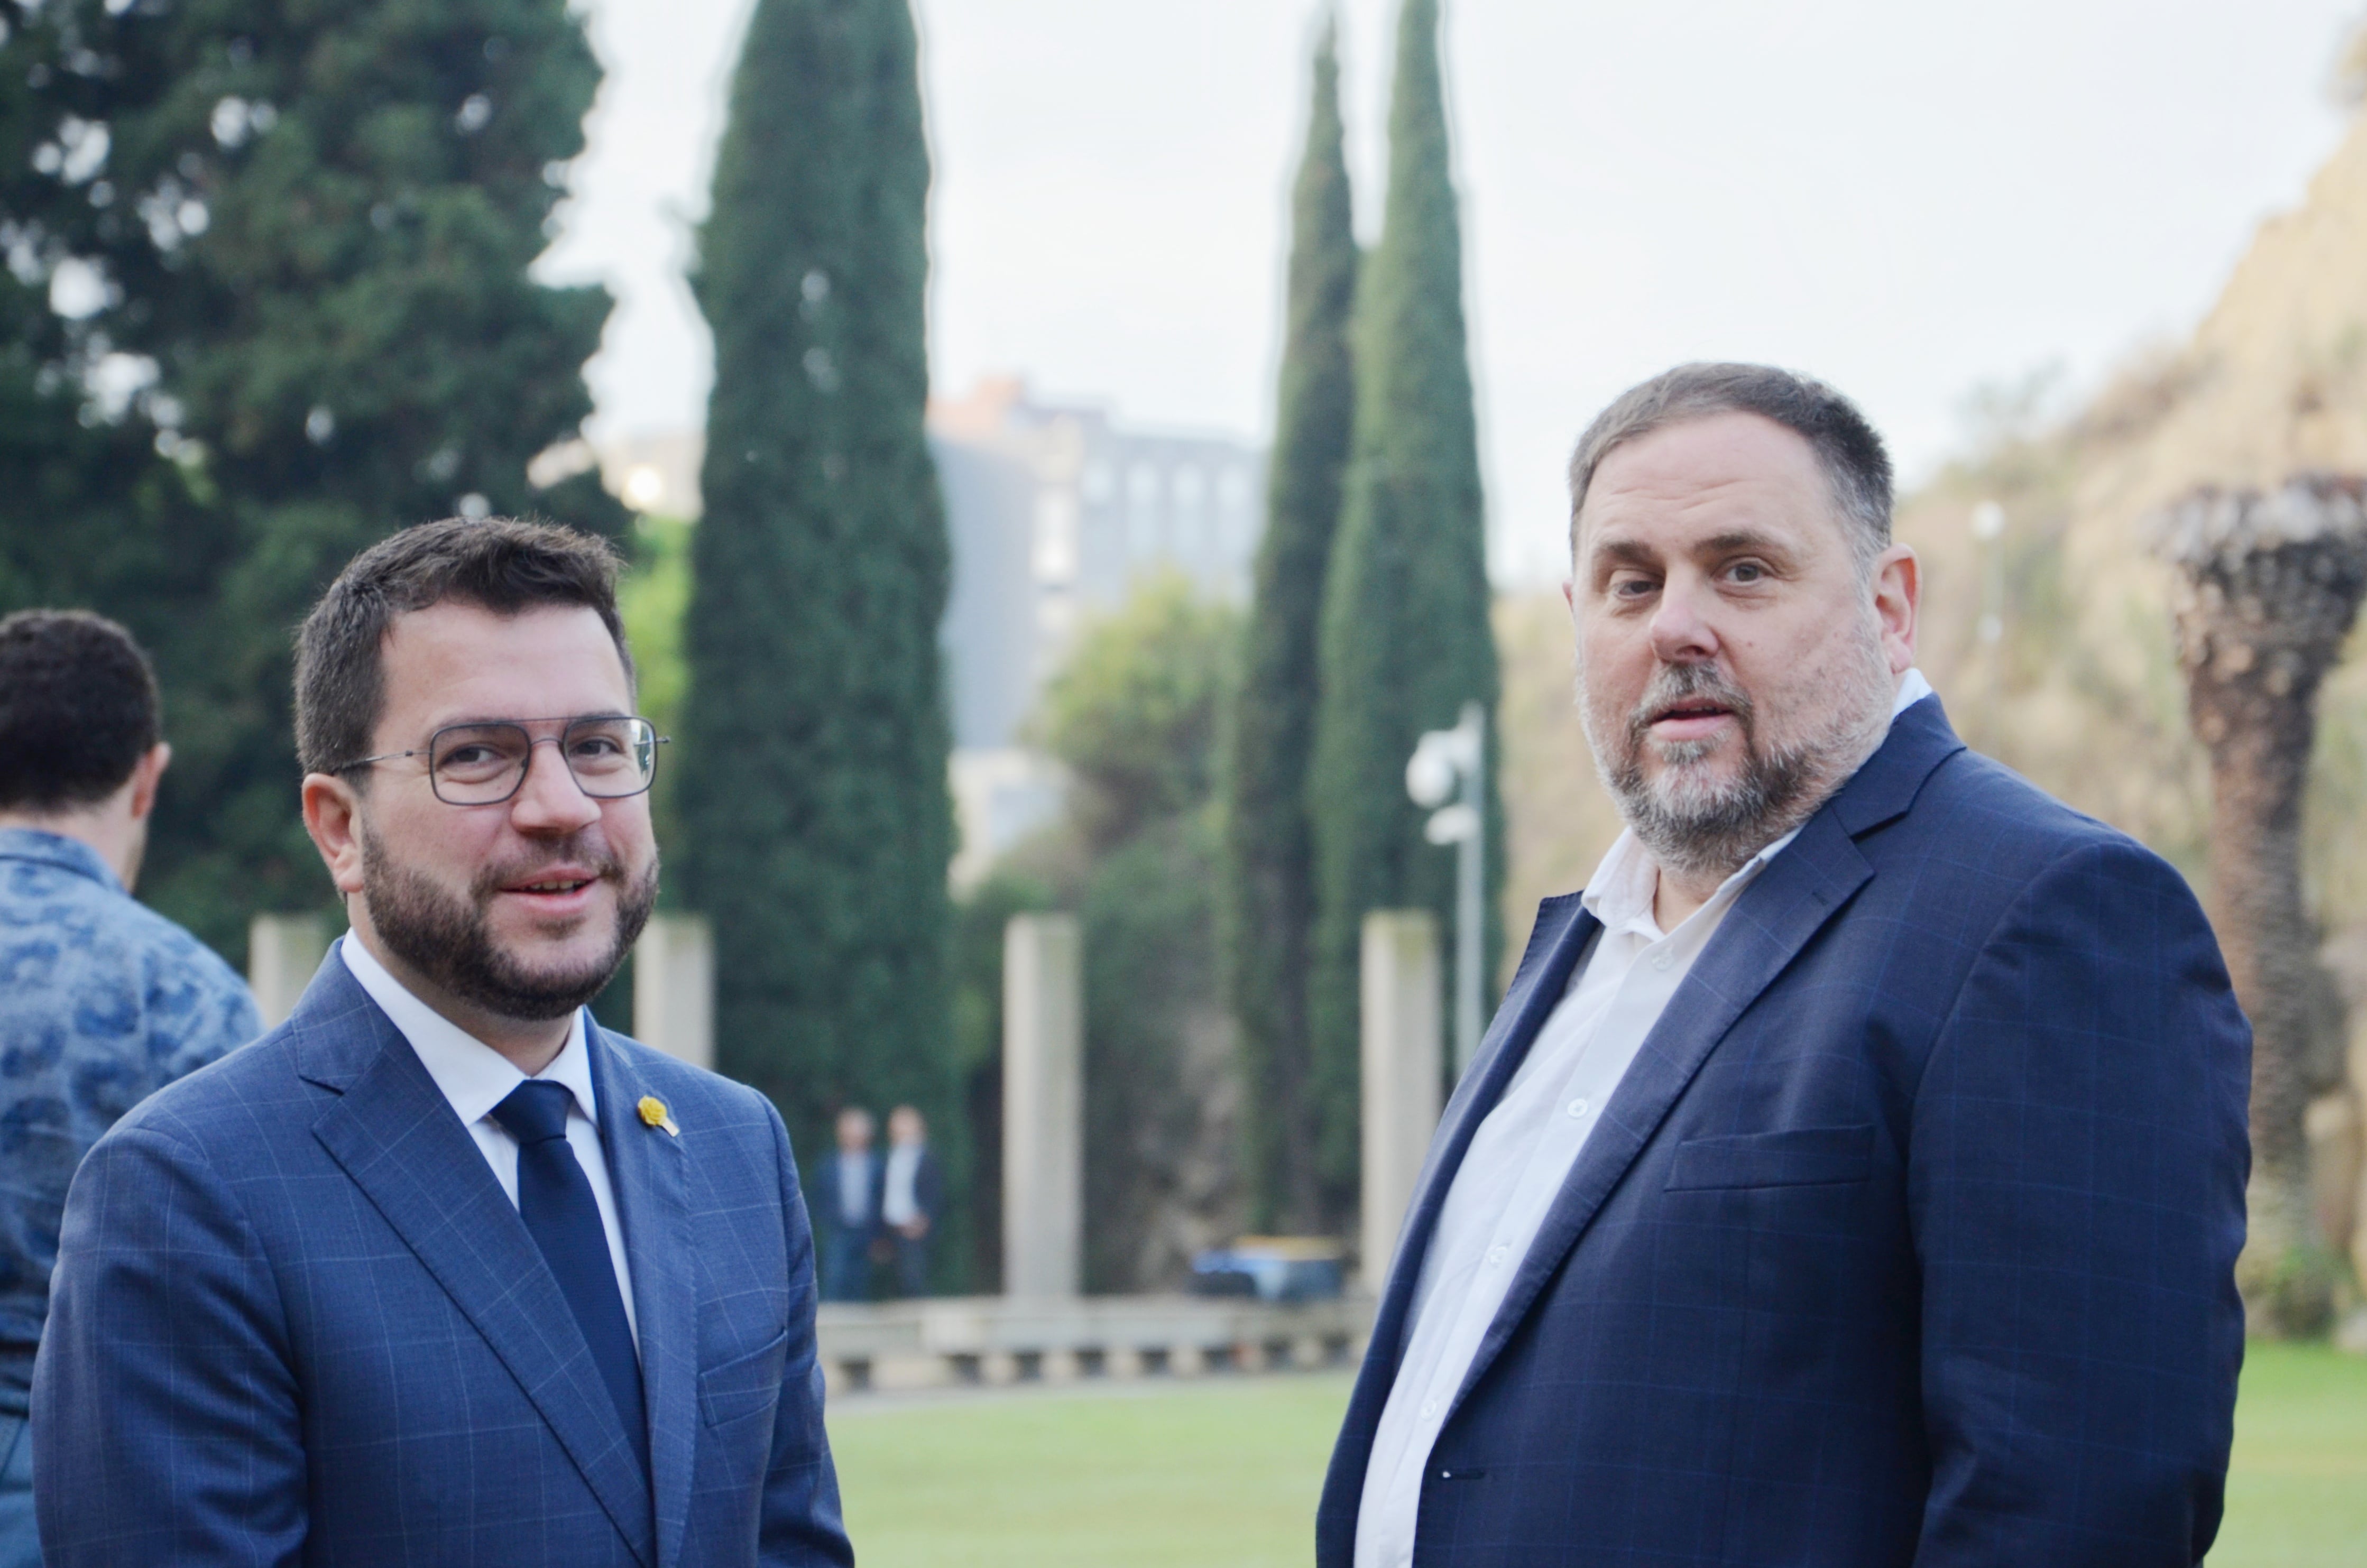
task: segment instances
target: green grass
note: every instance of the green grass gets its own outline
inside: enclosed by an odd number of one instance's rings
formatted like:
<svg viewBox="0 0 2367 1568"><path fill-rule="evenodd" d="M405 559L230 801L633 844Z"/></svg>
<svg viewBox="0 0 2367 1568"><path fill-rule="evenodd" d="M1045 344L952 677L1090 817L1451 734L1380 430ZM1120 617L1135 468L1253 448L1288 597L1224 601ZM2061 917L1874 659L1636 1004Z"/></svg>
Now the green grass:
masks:
<svg viewBox="0 0 2367 1568"><path fill-rule="evenodd" d="M1324 1464L1348 1393L1345 1375L1319 1374L1175 1383L1116 1384L1080 1393L1053 1391L899 1405L892 1402L833 1410L831 1425L850 1528L864 1568L1301 1568L1312 1560L1312 1517ZM2225 1523L2209 1568L2359 1568L2367 1562L2367 1359L2314 1347L2253 1345L2248 1356Z"/></svg>
<svg viewBox="0 0 2367 1568"><path fill-rule="evenodd" d="M2316 1346L2255 1345L2249 1347L2239 1404L2226 1517L2209 1568L2357 1568L2367 1562L2367 1359Z"/></svg>
<svg viewBox="0 0 2367 1568"><path fill-rule="evenodd" d="M1313 1518L1322 1471L1350 1391L1345 1374L1319 1373L1161 1384L1116 1384L1073 1395L1050 1392L833 1413L830 1425L849 1529L862 1568L1303 1568L1313 1560Z"/></svg>

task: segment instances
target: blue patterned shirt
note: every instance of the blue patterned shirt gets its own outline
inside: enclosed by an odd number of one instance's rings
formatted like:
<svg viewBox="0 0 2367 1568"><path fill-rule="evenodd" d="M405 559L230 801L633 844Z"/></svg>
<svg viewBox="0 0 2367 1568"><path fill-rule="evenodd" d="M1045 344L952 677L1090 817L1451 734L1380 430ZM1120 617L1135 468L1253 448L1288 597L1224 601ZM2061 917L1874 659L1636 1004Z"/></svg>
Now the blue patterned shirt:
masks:
<svg viewBox="0 0 2367 1568"><path fill-rule="evenodd" d="M28 829L0 829L0 1415L25 1415L68 1185L83 1156L113 1122L144 1097L262 1033L260 1017L245 984L221 959L180 927L134 901L96 852L76 840Z"/></svg>

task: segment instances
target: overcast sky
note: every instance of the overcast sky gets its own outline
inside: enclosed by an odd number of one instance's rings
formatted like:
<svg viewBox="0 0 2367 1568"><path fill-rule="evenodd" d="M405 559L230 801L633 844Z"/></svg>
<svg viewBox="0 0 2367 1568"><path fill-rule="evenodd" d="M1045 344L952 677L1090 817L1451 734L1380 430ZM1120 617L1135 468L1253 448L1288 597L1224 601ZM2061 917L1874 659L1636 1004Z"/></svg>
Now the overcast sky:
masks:
<svg viewBox="0 0 2367 1568"><path fill-rule="evenodd" d="M2143 345L2183 333L2208 306L2260 218L2294 203L2343 129L2325 85L2361 0L1996 0L1941 6L1918 0L1447 0L1447 54L1494 562L1505 582L1556 581L1562 460L1576 432L1619 389L1681 358L1770 359L1823 375L1866 404L1913 479L1962 445L1966 394L2058 364L2076 390ZM1263 440L1270 428L1288 181L1299 147L1315 0L918 0L934 157L932 351L937 389L958 392L983 373L1020 373L1046 396L1105 400L1128 423L1221 430ZM703 419L710 349L679 273L704 195L744 0L585 0L606 77L549 275L606 279L620 300L591 376L600 435L693 428ZM1393 0L1342 4L1360 230L1377 232Z"/></svg>

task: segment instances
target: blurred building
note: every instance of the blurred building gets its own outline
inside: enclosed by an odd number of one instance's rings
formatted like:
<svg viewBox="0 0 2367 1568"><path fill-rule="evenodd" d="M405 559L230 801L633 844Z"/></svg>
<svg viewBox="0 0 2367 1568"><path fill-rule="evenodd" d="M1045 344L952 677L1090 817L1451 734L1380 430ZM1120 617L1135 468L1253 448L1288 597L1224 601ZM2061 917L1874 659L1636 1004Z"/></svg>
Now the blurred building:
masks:
<svg viewBox="0 0 2367 1568"><path fill-rule="evenodd" d="M962 845L951 871L957 888L973 885L998 855L1058 814L1062 792L1058 766L1022 744L1022 728L1045 682L1060 665L1082 620L1117 608L1138 578L1165 569L1180 570L1213 597L1245 603L1263 521L1263 451L1223 436L1126 429L1098 404L1037 402L1016 378L988 378L963 398L931 400L927 428L946 499L954 571L942 635L955 750L950 773ZM696 517L701 438L679 432L605 442L596 455L607 487L637 511Z"/></svg>
<svg viewBox="0 0 2367 1568"><path fill-rule="evenodd" d="M1135 431L1117 426L1104 407L1035 402L1016 379L983 380L966 399L932 400L928 427L947 502L956 574L943 636L950 660L956 744L968 749L1013 745L1043 682L1060 664L1082 617L1116 608L1138 578L1161 569L1181 570L1211 596L1245 602L1262 521L1263 453L1223 437Z"/></svg>
<svg viewBox="0 0 2367 1568"><path fill-rule="evenodd" d="M1161 570L1181 570L1211 596L1245 602L1263 519L1263 453L1225 437L1127 430L1098 405L1036 402L1017 379L989 378L964 398L932 400L927 423L946 497L956 571L944 627L955 743L953 784L963 846L953 869L957 887L972 884L1000 853L1057 814L1061 800L1057 769L1022 744L1022 728L1046 681L1060 666L1083 619L1118 607L1138 578Z"/></svg>

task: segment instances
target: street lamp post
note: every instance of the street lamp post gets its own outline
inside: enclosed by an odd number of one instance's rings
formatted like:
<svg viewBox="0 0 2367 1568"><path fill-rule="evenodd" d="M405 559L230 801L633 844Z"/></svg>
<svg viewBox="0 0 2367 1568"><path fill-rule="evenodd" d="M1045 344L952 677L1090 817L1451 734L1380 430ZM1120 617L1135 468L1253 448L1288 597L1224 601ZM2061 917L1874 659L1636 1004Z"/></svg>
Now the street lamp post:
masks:
<svg viewBox="0 0 2367 1568"><path fill-rule="evenodd" d="M1486 716L1481 704L1468 701L1454 728L1423 733L1406 768L1407 789L1415 805L1433 809L1423 831L1429 843L1457 846L1455 993L1455 1068L1459 1080L1477 1054L1483 1024L1481 973L1484 929L1484 786Z"/></svg>

